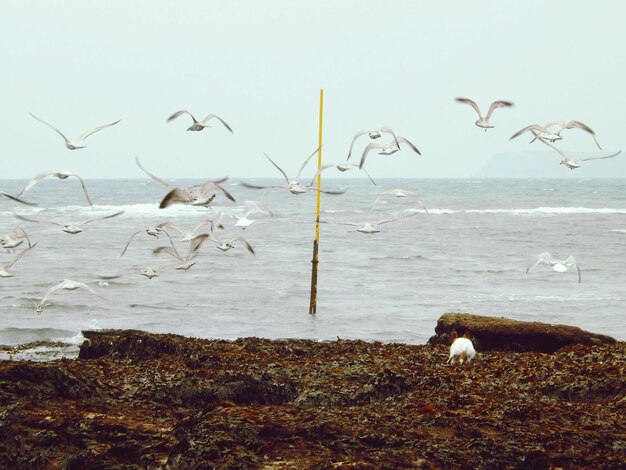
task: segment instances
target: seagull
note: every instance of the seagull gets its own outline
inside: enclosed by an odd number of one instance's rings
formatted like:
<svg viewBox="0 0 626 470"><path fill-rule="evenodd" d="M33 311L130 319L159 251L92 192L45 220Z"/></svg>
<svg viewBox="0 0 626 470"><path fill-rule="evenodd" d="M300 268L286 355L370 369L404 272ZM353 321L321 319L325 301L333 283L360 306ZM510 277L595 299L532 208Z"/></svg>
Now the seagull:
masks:
<svg viewBox="0 0 626 470"><path fill-rule="evenodd" d="M207 241L212 241L217 244L217 248L224 252L236 247L232 244L236 242L241 242L244 246L251 254L255 255L255 252L251 245L242 237L238 236L231 239L225 242L220 240L212 234L208 234L207 238L201 241L201 244Z"/></svg>
<svg viewBox="0 0 626 470"><path fill-rule="evenodd" d="M359 165L359 169L362 169L366 158L369 152L374 149L380 149L379 155L391 155L399 151L400 147L394 142L387 144L380 143L374 142L370 142L365 148L360 161ZM405 143L415 152L419 155L421 154L417 147L407 139L403 137L399 136L396 139L397 142L401 142Z"/></svg>
<svg viewBox="0 0 626 470"><path fill-rule="evenodd" d="M583 123L579 121L573 120L568 121L555 121L542 126L546 129L556 126L560 126L560 129L556 132L554 134L560 137L560 133L565 129L572 129L577 128L582 130L590 134L593 138L598 148L602 150L596 138L595 133L590 127ZM531 143L537 139L545 139L547 138L541 135L536 135L531 141Z"/></svg>
<svg viewBox="0 0 626 470"><path fill-rule="evenodd" d="M174 269L186 271L196 264L195 260L192 262L193 258L197 255L197 250L210 235L208 234L201 234L196 237L190 242L186 256L181 256L170 239L170 246L161 246L154 249L152 254L166 253L175 258L181 263Z"/></svg>
<svg viewBox="0 0 626 470"><path fill-rule="evenodd" d="M18 195L18 197L25 193L35 185L47 177L50 176L63 180L73 177L77 178L79 180L89 205L93 205L86 188L84 182L81 177L76 174L66 171L56 171L52 172L47 172L41 173L37 175L22 189Z"/></svg>
<svg viewBox="0 0 626 470"><path fill-rule="evenodd" d="M70 150L74 150L78 149L85 148L85 145L82 145L84 140L91 135L108 127L110 127L121 121L119 120L112 123L103 125L90 130L82 134L76 139L69 139L55 127L31 113L29 113L32 117L41 122L45 124L51 128L56 132L63 138L65 142L65 146Z"/></svg>
<svg viewBox="0 0 626 470"><path fill-rule="evenodd" d="M34 206L38 205L37 204L28 202L18 198L18 197L11 195L3 191L0 191L0 196L3 196L14 201L27 205Z"/></svg>
<svg viewBox="0 0 626 470"><path fill-rule="evenodd" d="M535 137L529 142L531 143L538 139L544 142L549 142L553 143L558 140L562 140L561 132L565 129L570 129L577 128L583 130L592 136L598 148L602 150L596 138L595 133L590 127L579 121L571 120L569 121L557 121L551 122L543 126L536 124L532 124L523 128L510 137L510 140L524 133L529 131L533 133ZM550 129L556 126L560 126L560 129L554 131Z"/></svg>
<svg viewBox="0 0 626 470"><path fill-rule="evenodd" d="M171 115L167 120L168 123L173 120L184 114L188 114L192 119L193 123L186 131L201 131L207 127L211 127L206 123L210 120L214 118L221 122L232 134L234 132L229 125L221 118L214 114L209 114L201 121L197 121L195 117L187 110L180 110Z"/></svg>
<svg viewBox="0 0 626 470"><path fill-rule="evenodd" d="M69 234L76 234L81 232L84 230L80 227L91 222L107 219L118 216L124 212L123 210L107 215L90 219L82 222L72 223L62 223L48 220L42 222L45 222L63 227L63 231ZM19 214L14 214L16 218L26 221L36 223L41 223L42 221L37 220L26 217Z"/></svg>
<svg viewBox="0 0 626 470"><path fill-rule="evenodd" d="M49 306L51 304L46 304L46 302L50 296L61 290L71 291L79 289L85 289L92 293L96 292L87 285L83 283L67 279L66 279L58 284L50 288L45 294L42 300L38 303L31 300L35 306L37 313L41 313L45 307Z"/></svg>
<svg viewBox="0 0 626 470"><path fill-rule="evenodd" d="M402 190L403 189L394 189L379 193L378 197L371 206L374 207L377 202L387 196L392 196L396 198L408 198L406 197L414 198L424 210L428 215L428 211L420 199L418 194L414 192Z"/></svg>
<svg viewBox="0 0 626 470"><path fill-rule="evenodd" d="M378 226L380 225L392 222L406 218L415 215L415 212L410 214L388 218L373 222L359 222L337 221L320 221L320 223L330 223L344 225L348 225L357 227L355 231L365 234L373 234L381 232Z"/></svg>
<svg viewBox="0 0 626 470"><path fill-rule="evenodd" d="M30 248L32 246L29 239L26 233L20 226L16 226L12 231L6 234L0 234L0 245L8 251L15 248L21 244L26 240Z"/></svg>
<svg viewBox="0 0 626 470"><path fill-rule="evenodd" d="M395 145L399 146L398 141L394 132L391 128L385 126L379 129L362 131L356 133L353 138L350 147L347 159L350 159L354 144L357 139L361 136L367 134L371 140L379 139L382 135L382 133L387 133L391 134L394 140Z"/></svg>
<svg viewBox="0 0 626 470"><path fill-rule="evenodd" d="M339 171L343 173L353 168L357 168L360 166L357 164L349 163L346 162L338 164L331 163L327 164L323 164L318 170L315 175L314 175L310 185L312 186L319 173L324 170L330 168L335 167ZM359 169L364 172L373 184L376 185L376 184L368 172L363 168Z"/></svg>
<svg viewBox="0 0 626 470"><path fill-rule="evenodd" d="M120 273L111 275L99 275L100 278L106 280L116 279L121 277L127 273L136 273L141 275L149 279L153 279L155 277L159 277L158 271L164 269L169 266L160 266L156 268L150 267L145 267L143 268L135 267Z"/></svg>
<svg viewBox="0 0 626 470"><path fill-rule="evenodd" d="M483 117L479 108L477 104L473 100L465 98L457 97L456 101L467 104L474 108L480 118L476 122L475 120L475 125L485 130L485 132L490 128L495 127L488 122L493 112L496 108L507 107L512 107L514 103L507 101L500 100L492 102L485 117Z"/></svg>
<svg viewBox="0 0 626 470"><path fill-rule="evenodd" d="M0 277L11 277L13 276L9 271L10 268L29 251L36 246L38 242L37 242L27 248L26 248L10 261L6 264L0 267Z"/></svg>
<svg viewBox="0 0 626 470"><path fill-rule="evenodd" d="M245 230L249 226L254 223L257 219L250 219L249 216L253 214L266 214L273 218L273 212L267 208L254 201L245 201L244 208L246 211L242 216L226 213L220 210L214 215L214 225L220 228L223 228L222 221L224 217L231 217L237 220L234 226L239 227Z"/></svg>
<svg viewBox="0 0 626 470"><path fill-rule="evenodd" d="M227 178L222 178L218 180L211 180L199 185L193 186L189 188L179 188L174 186L168 182L148 172L140 163L138 157L136 157L136 162L140 169L153 179L166 187L170 190L162 200L159 206L161 208L166 208L173 204L178 203L200 206L208 206L214 198L216 194L208 194L215 190L219 191L230 200L234 202L234 197L219 184L227 180Z"/></svg>
<svg viewBox="0 0 626 470"><path fill-rule="evenodd" d="M154 226L151 225L141 229L133 233L124 248L120 256L123 256L127 250L128 247L135 236L143 232L144 232L148 235L158 239L160 233L165 233L169 238L169 234L163 229L165 223Z"/></svg>
<svg viewBox="0 0 626 470"><path fill-rule="evenodd" d="M559 272L565 272L572 267L576 269L578 276L578 282L581 283L581 273L579 268L574 257L570 255L567 259L563 260L558 260L553 258L549 252L543 252L537 256L537 260L533 263L529 264L526 270L526 274L540 264L547 264L551 266L554 271Z"/></svg>
<svg viewBox="0 0 626 470"><path fill-rule="evenodd" d="M280 172L283 176L286 183L281 185L271 185L263 186L241 181L241 185L247 187L255 189L276 188L285 188L295 195L303 194L311 190L318 191L322 193L334 195L342 194L346 191L334 190L325 190L312 187L311 185L307 186L302 185L299 180L301 174L306 165L313 156L317 153L319 149L316 149L310 156L305 159L298 172L295 180L289 180L286 174L268 155L264 153L266 157Z"/></svg>
<svg viewBox="0 0 626 470"><path fill-rule="evenodd" d="M203 234L198 234L197 232L200 228L209 226L211 231L213 227L213 219L206 219L199 224L190 231L181 228L171 222L167 222L159 225L162 230L171 229L179 233L181 236L180 240L184 242L191 242L199 237L203 236Z"/></svg>
<svg viewBox="0 0 626 470"><path fill-rule="evenodd" d="M511 140L528 131L532 132L536 136L531 142L535 140L538 136L541 141L547 141L553 143L558 140L563 140L559 133L551 132L547 127L537 124L531 124L521 129L511 136L508 140Z"/></svg>
<svg viewBox="0 0 626 470"><path fill-rule="evenodd" d="M535 138L539 138L542 142L553 149L561 155L564 159L559 163L572 170L580 167L582 162L586 161L612 158L620 154L621 150L615 153L605 156L600 156L588 157L574 160L570 158L562 151L547 141L542 139L537 133L533 131Z"/></svg>

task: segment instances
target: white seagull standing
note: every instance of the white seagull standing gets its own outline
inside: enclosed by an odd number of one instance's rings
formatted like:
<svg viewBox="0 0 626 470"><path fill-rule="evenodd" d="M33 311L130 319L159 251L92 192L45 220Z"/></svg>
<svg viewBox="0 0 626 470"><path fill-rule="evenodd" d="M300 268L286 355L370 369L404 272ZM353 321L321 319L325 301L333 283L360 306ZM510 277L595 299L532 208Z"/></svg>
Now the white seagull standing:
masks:
<svg viewBox="0 0 626 470"><path fill-rule="evenodd" d="M537 260L533 263L529 264L526 270L526 274L540 264L545 264L550 265L552 269L556 272L566 272L570 268L574 267L578 275L578 282L581 283L581 272L579 267L574 257L570 255L567 259L563 260L558 260L554 258L549 252L543 252L537 256Z"/></svg>
<svg viewBox="0 0 626 470"><path fill-rule="evenodd" d="M20 192L17 196L20 196L26 192L38 183L47 177L50 176L63 180L73 177L77 178L79 180L89 205L93 205L86 188L84 182L80 176L74 173L66 171L55 171L51 172L47 172L41 173L37 175L32 179L29 182Z"/></svg>
<svg viewBox="0 0 626 470"><path fill-rule="evenodd" d="M42 300L38 303L32 300L31 301L35 305L37 313L41 313L45 307L49 306L51 304L46 304L46 302L50 296L61 290L71 291L79 289L83 289L88 290L91 294L96 292L87 285L83 283L67 279L66 279L58 284L50 288L45 294Z"/></svg>
<svg viewBox="0 0 626 470"><path fill-rule="evenodd" d="M475 125L485 130L485 132L490 128L495 127L488 122L493 112L496 108L505 107L512 107L514 103L507 101L500 100L492 102L485 117L483 117L481 112L477 104L473 100L465 98L457 97L456 101L467 104L474 108L474 109L478 115L479 119L475 121Z"/></svg>
<svg viewBox="0 0 626 470"><path fill-rule="evenodd" d="M50 127L56 132L63 138L65 142L65 146L70 150L74 150L84 148L83 141L91 135L108 127L110 127L120 122L120 120L107 124L97 127L81 134L78 138L74 139L68 139L63 133L53 126L45 121L44 121L33 114L29 113L32 117Z"/></svg>
<svg viewBox="0 0 626 470"><path fill-rule="evenodd" d="M193 122L191 126L187 128L187 131L201 131L207 127L211 127L206 123L214 118L218 120L225 127L232 133L234 133L232 129L223 119L218 116L214 114L208 114L202 121L198 121L189 111L185 110L181 110L172 114L167 120L168 123L175 119L184 114L188 114L192 118Z"/></svg>

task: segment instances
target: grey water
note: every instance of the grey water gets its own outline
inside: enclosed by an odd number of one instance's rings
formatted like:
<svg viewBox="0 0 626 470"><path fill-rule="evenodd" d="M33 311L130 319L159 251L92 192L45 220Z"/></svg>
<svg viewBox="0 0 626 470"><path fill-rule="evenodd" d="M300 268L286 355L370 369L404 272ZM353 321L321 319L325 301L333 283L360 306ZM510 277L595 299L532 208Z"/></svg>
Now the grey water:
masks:
<svg viewBox="0 0 626 470"><path fill-rule="evenodd" d="M23 196L38 205L30 208L0 197L0 235L20 225L37 246L10 269L14 277L0 278L0 344L11 346L36 341L80 342L82 329L127 328L208 338L264 337L268 338L359 339L422 344L433 334L438 317L447 312L462 312L571 325L626 341L626 258L626 179L381 179L375 187L366 178L324 179L323 186L346 189L345 195L322 195L320 237L317 315L308 315L312 250L315 227L315 194L292 195L285 189L249 189L230 179L224 184L237 200L234 204L218 196L209 208L178 205L159 210L158 203L168 190L151 180L89 180L85 182L95 206L88 206L78 180L44 180ZM123 257L119 255L132 234L149 225L169 221L189 230L219 210L241 216L244 200L258 201L272 210L275 216L258 215L255 223L243 230L224 218L224 230L216 229L216 236L225 240L244 235L257 254L253 256L240 245L224 254L213 242L203 245L195 266L186 272L166 268L154 279L143 278L135 269L173 264L173 258L151 253L155 247L169 244L166 237L155 239L139 232ZM574 255L583 275L579 284L575 270L559 273L542 264L526 274L526 267L546 250L559 260ZM38 315L30 299L39 301L50 287L64 279L86 282L97 292L63 291L49 297L51 305ZM82 221L124 209L122 216L83 225L84 232L71 236L52 222ZM378 221L397 215L412 215L380 226L380 233L370 235L357 232L356 227L332 222ZM395 188L418 192L429 214L423 212L413 198L385 198L372 205L381 191ZM0 190L16 194L27 182L22 180L0 180ZM10 261L14 255L1 250L0 266ZM42 222L33 223L15 219L15 212ZM188 186L201 181L173 180L174 185ZM174 242L182 254L186 248L173 233ZM280 180L255 180L262 184L278 184ZM100 277L120 274L106 282Z"/></svg>

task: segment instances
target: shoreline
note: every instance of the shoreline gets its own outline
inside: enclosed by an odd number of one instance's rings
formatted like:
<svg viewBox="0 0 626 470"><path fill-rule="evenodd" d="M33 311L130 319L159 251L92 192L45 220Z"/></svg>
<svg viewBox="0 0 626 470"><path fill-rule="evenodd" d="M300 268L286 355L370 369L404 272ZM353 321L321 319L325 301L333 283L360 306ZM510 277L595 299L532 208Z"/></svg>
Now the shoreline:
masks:
<svg viewBox="0 0 626 470"><path fill-rule="evenodd" d="M198 339L128 330L86 331L78 360L61 359L48 362L0 361L0 463L4 468L53 467L63 465L106 468L137 464L152 468L532 468L571 467L619 468L626 455L626 431L622 420L626 402L626 342L594 345L570 344L553 353L480 351L474 362L459 367L446 364L449 348L443 344L411 345L350 340L325 341L246 338L232 341Z"/></svg>

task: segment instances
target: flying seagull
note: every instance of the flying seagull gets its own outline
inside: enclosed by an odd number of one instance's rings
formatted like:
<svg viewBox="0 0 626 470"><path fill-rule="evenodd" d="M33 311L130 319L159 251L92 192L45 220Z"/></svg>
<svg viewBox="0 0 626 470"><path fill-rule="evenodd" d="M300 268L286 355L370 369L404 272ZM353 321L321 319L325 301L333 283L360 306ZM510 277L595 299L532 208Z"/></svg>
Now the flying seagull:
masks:
<svg viewBox="0 0 626 470"><path fill-rule="evenodd" d="M378 129L372 130L361 131L356 133L353 137L350 147L347 159L348 160L350 159L355 141L361 136L367 134L371 140L379 139L383 133L388 133L393 137L395 145L399 146L398 141L394 132L391 128L385 126Z"/></svg>
<svg viewBox="0 0 626 470"><path fill-rule="evenodd" d="M197 263L193 260L197 254L198 249L209 236L209 234L202 234L195 237L189 244L187 254L183 257L175 247L171 239L170 240L170 246L161 246L154 249L153 254L167 253L176 259L181 263L174 269L186 271Z"/></svg>
<svg viewBox="0 0 626 470"><path fill-rule="evenodd" d="M189 111L185 110L180 110L171 115L167 120L168 123L175 119L184 114L188 114L192 118L193 122L191 126L187 128L187 131L201 131L207 127L211 127L206 123L214 118L218 120L225 127L232 133L234 133L232 129L223 119L218 116L214 114L208 114L202 121L198 121Z"/></svg>
<svg viewBox="0 0 626 470"><path fill-rule="evenodd" d="M574 160L570 158L562 151L548 141L543 139L534 131L535 138L539 138L542 142L553 149L563 157L563 160L559 163L572 170L580 167L582 162L587 161L595 160L612 158L619 155L621 152L621 150L615 153L609 155L603 156L595 156L582 158Z"/></svg>
<svg viewBox="0 0 626 470"><path fill-rule="evenodd" d="M311 184L312 185L320 172L326 169L334 167L339 171L343 173L353 168L359 168L358 164L349 163L345 161L344 163L336 164L335 163L323 164L318 170L313 177ZM376 185L376 184L368 172L363 168L359 169L364 172L373 184Z"/></svg>
<svg viewBox="0 0 626 470"><path fill-rule="evenodd" d="M176 203L207 207L215 197L215 191L219 191L230 200L234 202L234 197L219 184L227 180L227 178L222 178L218 180L210 180L200 185L193 186L188 188L179 188L160 178L147 171L141 164L138 157L136 157L136 162L140 169L153 179L166 187L170 190L163 198L159 206L161 208L165 208Z"/></svg>
<svg viewBox="0 0 626 470"><path fill-rule="evenodd" d="M387 144L375 142L370 142L365 148L362 155L359 165L359 169L362 169L366 158L370 151L374 149L379 149L378 155L391 155L399 151L400 147L395 142L387 143ZM401 136L397 136L396 141L401 142L406 144L416 153L421 156L420 152L414 144L407 139Z"/></svg>
<svg viewBox="0 0 626 470"><path fill-rule="evenodd" d="M59 226L63 228L63 231L69 234L75 234L79 233L83 231L82 226L93 222L110 218L115 217L123 213L125 211L123 210L117 212L103 216L93 218L85 221L74 223L63 223L49 220L41 221L23 216L19 214L14 214L16 218L26 221L35 223L39 223L44 222Z"/></svg>
<svg viewBox="0 0 626 470"><path fill-rule="evenodd" d="M555 126L560 126L560 129L553 134L560 136L561 132L565 129L580 129L588 133L593 137L594 141L599 149L602 150L596 138L595 133L590 127L583 123L579 121L573 120L568 121L556 121L546 124L543 128L548 129ZM531 143L539 138L540 140L547 139L540 134L534 137L531 141Z"/></svg>
<svg viewBox="0 0 626 470"><path fill-rule="evenodd" d="M11 232L4 234L0 234L0 245L8 251L12 250L21 244L26 240L30 248L32 246L29 239L26 233L20 226L16 226Z"/></svg>
<svg viewBox="0 0 626 470"><path fill-rule="evenodd" d="M529 264L526 270L526 274L540 264L545 264L550 265L553 270L557 272L566 272L570 268L575 268L578 275L578 282L581 283L581 274L580 269L574 257L570 255L567 259L563 260L558 260L552 257L552 255L548 252L543 252L537 256L536 262Z"/></svg>
<svg viewBox="0 0 626 470"><path fill-rule="evenodd" d="M327 190L315 188L310 185L308 186L303 186L299 180L301 174L306 165L313 156L317 153L319 149L317 149L309 156L303 162L294 180L290 180L287 175L268 155L264 153L266 157L279 171L285 179L285 184L277 185L256 185L242 181L240 185L254 189L277 188L282 188L287 189L294 195L304 194L310 190L318 191L322 193L334 195L342 194L346 191L334 190Z"/></svg>
<svg viewBox="0 0 626 470"><path fill-rule="evenodd" d="M37 175L32 179L29 182L20 192L18 195L18 197L26 192L38 183L47 177L50 176L63 180L73 177L77 178L79 180L89 205L93 205L86 188L84 182L81 177L76 174L66 171L56 171L52 172L47 172L41 173Z"/></svg>
<svg viewBox="0 0 626 470"><path fill-rule="evenodd" d="M343 225L348 225L357 227L355 231L365 234L374 234L380 232L379 226L388 223L396 221L412 216L416 214L414 211L413 213L409 214L392 217L387 218L372 222L367 222L337 221L333 220L325 221L320 221L320 223L327 223Z"/></svg>
<svg viewBox="0 0 626 470"><path fill-rule="evenodd" d="M428 214L428 210L427 210L419 197L417 193L400 189L393 189L379 193L378 197L371 206L374 207L378 201L384 198L389 196L397 198L411 198L415 199L425 212Z"/></svg>
<svg viewBox="0 0 626 470"><path fill-rule="evenodd" d="M155 226L148 226L134 232L129 239L122 252L120 256L123 256L127 250L129 245L136 235L140 234L140 233L144 232L148 235L158 239L160 234L164 232L169 239L169 234L163 229L164 223Z"/></svg>
<svg viewBox="0 0 626 470"><path fill-rule="evenodd" d="M45 294L41 301L38 303L32 300L31 301L35 305L37 313L41 313L45 307L49 306L51 304L46 304L46 302L50 296L61 290L71 291L79 289L83 289L88 290L91 294L96 292L87 285L83 283L67 279L66 279L58 284L50 288Z"/></svg>
<svg viewBox="0 0 626 470"><path fill-rule="evenodd" d="M110 127L120 122L120 120L94 128L82 134L76 139L69 139L61 132L56 128L50 124L31 113L29 113L32 117L50 127L56 132L63 138L65 142L65 146L70 150L74 150L84 148L83 142L87 137L108 127Z"/></svg>
<svg viewBox="0 0 626 470"><path fill-rule="evenodd" d="M488 122L493 112L496 108L507 107L512 107L514 103L507 101L500 100L492 102L485 117L483 117L481 112L477 104L473 100L465 98L459 97L455 99L456 101L467 104L474 108L474 109L478 115L479 119L475 121L475 125L485 130L495 127Z"/></svg>

